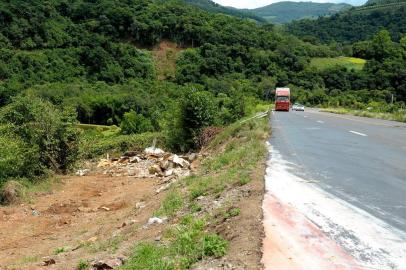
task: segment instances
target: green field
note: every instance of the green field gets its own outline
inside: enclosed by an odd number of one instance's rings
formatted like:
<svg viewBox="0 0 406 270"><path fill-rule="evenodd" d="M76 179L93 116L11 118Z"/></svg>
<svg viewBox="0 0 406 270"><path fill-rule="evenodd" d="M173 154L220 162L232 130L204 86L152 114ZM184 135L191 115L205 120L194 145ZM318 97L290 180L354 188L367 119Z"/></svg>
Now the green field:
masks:
<svg viewBox="0 0 406 270"><path fill-rule="evenodd" d="M311 61L311 66L319 69L322 70L334 67L335 66L341 66L345 67L350 70L352 69L357 70L362 70L366 62L366 60L360 58L348 57L338 57L334 58L313 58Z"/></svg>

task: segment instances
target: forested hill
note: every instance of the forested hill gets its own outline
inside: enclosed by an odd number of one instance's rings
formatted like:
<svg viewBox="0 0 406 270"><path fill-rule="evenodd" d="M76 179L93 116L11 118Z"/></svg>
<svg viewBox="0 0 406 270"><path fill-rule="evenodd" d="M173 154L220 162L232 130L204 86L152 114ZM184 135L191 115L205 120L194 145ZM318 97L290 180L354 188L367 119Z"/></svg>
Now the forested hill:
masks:
<svg viewBox="0 0 406 270"><path fill-rule="evenodd" d="M315 19L321 16L330 15L346 9L350 9L351 5L342 3L343 4L325 3L303 2L298 2L282 1L284 2L279 2L263 7L251 10L255 14L264 18L273 23L286 23L295 20L307 18L310 19Z"/></svg>
<svg viewBox="0 0 406 270"><path fill-rule="evenodd" d="M265 23L266 21L265 19L260 16L255 15L254 13L248 10L241 10L229 7L225 7L218 4L210 0L182 0L187 3L198 7L210 12L227 14L228 15L234 16L245 19L251 19L258 22Z"/></svg>
<svg viewBox="0 0 406 270"><path fill-rule="evenodd" d="M382 5L396 3L401 3L406 1L403 0L368 0L365 5Z"/></svg>
<svg viewBox="0 0 406 270"><path fill-rule="evenodd" d="M332 42L332 41L348 43L369 39L380 29L384 28L388 30L394 39L398 40L406 34L406 1L398 1L394 2L390 1L371 1L366 5L361 7L353 8L348 11L341 12L330 17L321 17L316 20L304 20L293 22L287 26L288 32L301 37L313 37L322 42Z"/></svg>

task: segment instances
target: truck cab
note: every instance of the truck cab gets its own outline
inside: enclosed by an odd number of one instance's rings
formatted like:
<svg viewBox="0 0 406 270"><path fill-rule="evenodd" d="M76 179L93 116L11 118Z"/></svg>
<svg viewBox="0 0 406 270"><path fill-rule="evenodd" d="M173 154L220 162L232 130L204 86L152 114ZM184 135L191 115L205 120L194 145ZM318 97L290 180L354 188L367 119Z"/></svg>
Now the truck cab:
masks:
<svg viewBox="0 0 406 270"><path fill-rule="evenodd" d="M290 109L290 89L288 88L276 88L275 97L275 110L278 111L289 111Z"/></svg>

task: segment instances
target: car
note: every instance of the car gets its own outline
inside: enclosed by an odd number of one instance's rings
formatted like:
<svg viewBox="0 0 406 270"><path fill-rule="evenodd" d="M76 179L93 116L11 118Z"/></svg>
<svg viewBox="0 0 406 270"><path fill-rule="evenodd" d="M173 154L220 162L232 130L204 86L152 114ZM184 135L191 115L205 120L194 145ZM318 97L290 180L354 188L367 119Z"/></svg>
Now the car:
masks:
<svg viewBox="0 0 406 270"><path fill-rule="evenodd" d="M304 111L304 105L296 103L292 106L292 110L297 111Z"/></svg>

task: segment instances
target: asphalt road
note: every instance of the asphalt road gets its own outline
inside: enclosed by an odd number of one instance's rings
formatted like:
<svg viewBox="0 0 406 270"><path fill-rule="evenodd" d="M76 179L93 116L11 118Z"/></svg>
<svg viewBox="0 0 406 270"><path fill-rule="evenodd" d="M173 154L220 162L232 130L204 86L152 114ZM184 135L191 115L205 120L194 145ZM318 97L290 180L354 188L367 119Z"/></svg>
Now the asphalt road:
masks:
<svg viewBox="0 0 406 270"><path fill-rule="evenodd" d="M314 183L324 190L382 220L386 223L406 233L406 124L397 122L320 112L316 110L308 110L304 112L273 112L272 119L272 136L270 141L284 159L295 165L290 169L292 173Z"/></svg>

